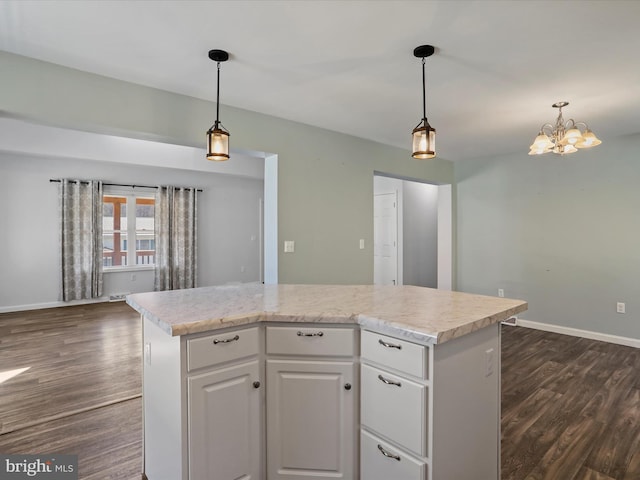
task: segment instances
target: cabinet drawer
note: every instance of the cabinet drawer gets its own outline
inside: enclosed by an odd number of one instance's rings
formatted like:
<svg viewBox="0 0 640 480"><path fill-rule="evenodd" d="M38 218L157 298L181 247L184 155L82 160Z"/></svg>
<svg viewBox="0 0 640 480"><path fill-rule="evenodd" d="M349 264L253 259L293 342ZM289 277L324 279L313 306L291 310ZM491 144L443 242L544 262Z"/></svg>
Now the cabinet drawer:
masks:
<svg viewBox="0 0 640 480"><path fill-rule="evenodd" d="M266 344L267 354L275 354L305 356L354 356L355 331L351 328L328 328L320 326L306 327L266 327Z"/></svg>
<svg viewBox="0 0 640 480"><path fill-rule="evenodd" d="M417 455L427 457L428 403L427 387L404 378L370 366L361 364L361 424L371 429L401 445Z"/></svg>
<svg viewBox="0 0 640 480"><path fill-rule="evenodd" d="M258 327L234 331L187 340L187 362L189 371L196 369L259 354L259 338Z"/></svg>
<svg viewBox="0 0 640 480"><path fill-rule="evenodd" d="M372 332L368 331L361 331L361 357L383 365L387 367L401 371L413 376L424 379L428 378L428 347Z"/></svg>
<svg viewBox="0 0 640 480"><path fill-rule="evenodd" d="M426 464L406 454L396 447L394 447L365 431L361 431L361 450L360 454L361 462L361 478L368 480L428 480Z"/></svg>

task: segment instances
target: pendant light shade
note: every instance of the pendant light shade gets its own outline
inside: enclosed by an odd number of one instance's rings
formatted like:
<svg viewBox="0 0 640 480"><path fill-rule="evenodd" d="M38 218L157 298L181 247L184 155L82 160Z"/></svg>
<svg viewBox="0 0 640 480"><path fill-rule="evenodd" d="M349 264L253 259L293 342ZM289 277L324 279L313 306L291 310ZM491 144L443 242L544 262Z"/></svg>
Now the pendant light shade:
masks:
<svg viewBox="0 0 640 480"><path fill-rule="evenodd" d="M213 161L225 161L229 159L229 132L221 128L219 122L216 122L207 132L207 141L208 145L207 152L207 159Z"/></svg>
<svg viewBox="0 0 640 480"><path fill-rule="evenodd" d="M425 69L425 58L433 55L435 48L430 45L423 45L414 49L414 56L422 59L422 75L423 97L423 117L420 123L412 130L412 157L418 159L429 159L436 157L435 148L435 137L436 131L429 123L426 116L426 92Z"/></svg>
<svg viewBox="0 0 640 480"><path fill-rule="evenodd" d="M216 161L225 161L229 159L229 132L224 128L219 120L220 74L220 63L228 60L229 55L226 51L220 50L210 50L208 55L210 59L217 63L217 87L216 110L216 119L214 124L207 132L207 160Z"/></svg>
<svg viewBox="0 0 640 480"><path fill-rule="evenodd" d="M429 159L435 157L435 137L436 131L429 124L425 117L422 122L413 130L412 157L418 159Z"/></svg>

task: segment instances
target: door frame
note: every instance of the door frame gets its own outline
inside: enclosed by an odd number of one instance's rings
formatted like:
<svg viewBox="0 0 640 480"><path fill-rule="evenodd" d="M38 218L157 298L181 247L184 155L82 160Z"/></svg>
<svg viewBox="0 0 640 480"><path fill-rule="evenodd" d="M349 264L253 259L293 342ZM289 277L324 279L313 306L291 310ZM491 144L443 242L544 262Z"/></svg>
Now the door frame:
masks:
<svg viewBox="0 0 640 480"><path fill-rule="evenodd" d="M434 184L413 178L394 176L375 171L374 176L373 194L393 193L397 194L398 217L397 236L398 285L403 285L403 272L402 268L404 256L403 247L403 197L402 193L404 181L434 185L438 187L437 238L437 289L452 290L454 286L453 279L453 190L451 184Z"/></svg>

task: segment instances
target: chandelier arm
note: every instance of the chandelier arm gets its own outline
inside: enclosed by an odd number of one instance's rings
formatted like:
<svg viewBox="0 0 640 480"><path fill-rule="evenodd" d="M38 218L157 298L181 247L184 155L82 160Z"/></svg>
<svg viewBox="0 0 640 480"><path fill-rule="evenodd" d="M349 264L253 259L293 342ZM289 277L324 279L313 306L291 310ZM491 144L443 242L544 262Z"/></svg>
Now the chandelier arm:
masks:
<svg viewBox="0 0 640 480"><path fill-rule="evenodd" d="M546 123L541 126L540 131L547 135L547 136L552 137L553 135L554 126L553 125L549 123Z"/></svg>
<svg viewBox="0 0 640 480"><path fill-rule="evenodd" d="M590 130L589 129L588 125L584 122L580 121L581 122L574 122L574 124L576 128L580 125L586 130Z"/></svg>

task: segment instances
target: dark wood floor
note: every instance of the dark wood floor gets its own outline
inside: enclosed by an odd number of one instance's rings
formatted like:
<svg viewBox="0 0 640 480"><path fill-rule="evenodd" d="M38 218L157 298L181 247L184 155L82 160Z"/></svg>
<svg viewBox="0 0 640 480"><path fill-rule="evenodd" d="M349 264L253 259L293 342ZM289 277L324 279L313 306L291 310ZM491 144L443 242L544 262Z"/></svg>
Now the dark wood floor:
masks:
<svg viewBox="0 0 640 480"><path fill-rule="evenodd" d="M140 479L142 450L141 368L141 332L139 315L124 302L115 302L13 313L0 315L0 371L30 367L26 371L0 384L0 453L36 454L55 453L78 454L80 479Z"/></svg>
<svg viewBox="0 0 640 480"><path fill-rule="evenodd" d="M138 315L122 302L0 315L0 371L29 367L27 371L0 384L0 453L63 453L78 454L80 479L139 479L141 470L141 333ZM516 327L503 327L502 378L502 480L640 480L640 350L611 344Z"/></svg>
<svg viewBox="0 0 640 480"><path fill-rule="evenodd" d="M502 480L588 480L640 480L640 349L523 328L502 326Z"/></svg>

